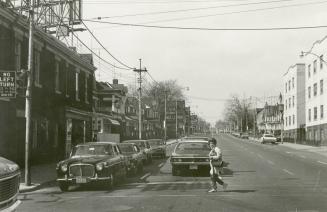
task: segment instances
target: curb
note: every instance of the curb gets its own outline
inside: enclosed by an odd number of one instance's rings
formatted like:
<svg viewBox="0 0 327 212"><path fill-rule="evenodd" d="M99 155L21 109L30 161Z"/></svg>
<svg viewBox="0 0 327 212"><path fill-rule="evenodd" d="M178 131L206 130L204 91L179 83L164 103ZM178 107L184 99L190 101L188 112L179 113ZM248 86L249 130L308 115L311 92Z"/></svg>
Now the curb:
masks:
<svg viewBox="0 0 327 212"><path fill-rule="evenodd" d="M32 183L32 185L28 187L23 188L22 189L20 185L19 193L25 193L35 191L40 189L57 181L55 180L50 180L52 181L48 181L40 184L34 183ZM19 184L24 184L22 183L21 183Z"/></svg>

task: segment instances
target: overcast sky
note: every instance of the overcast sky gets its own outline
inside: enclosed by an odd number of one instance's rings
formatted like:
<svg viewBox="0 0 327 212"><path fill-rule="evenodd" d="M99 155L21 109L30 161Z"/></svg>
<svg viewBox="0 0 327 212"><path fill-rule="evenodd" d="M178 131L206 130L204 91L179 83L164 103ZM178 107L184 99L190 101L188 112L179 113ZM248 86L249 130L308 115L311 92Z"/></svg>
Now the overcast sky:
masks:
<svg viewBox="0 0 327 212"><path fill-rule="evenodd" d="M313 42L327 35L327 28L293 30L265 31L212 31L161 29L125 26L118 26L100 23L85 22L107 49L116 57L128 65L134 67L139 67L139 57L144 65L156 81L176 79L181 86L190 87L189 91L184 91L188 98L188 103L193 111L212 123L221 118L225 103L223 99L229 98L231 94L248 97L252 96L261 97L279 95L282 89L282 76L291 65L301 61L299 55L301 51L310 49ZM221 28L267 28L327 25L326 18L327 1L311 0L286 0L282 1L262 0L119 0L84 0L83 13L83 19L112 16L102 21L165 26ZM115 69L104 63L96 60L96 64L99 68L96 75L98 79L111 82L113 77L117 78L123 83L135 83L135 77L132 71ZM104 58L118 66L119 64L100 48L88 32L83 32L78 35L91 47ZM147 13L164 12L158 14L117 17L111 17L133 14ZM167 12L166 11L193 9L188 11ZM239 12L257 9L261 10L247 12ZM84 49L78 44L80 50Z"/></svg>

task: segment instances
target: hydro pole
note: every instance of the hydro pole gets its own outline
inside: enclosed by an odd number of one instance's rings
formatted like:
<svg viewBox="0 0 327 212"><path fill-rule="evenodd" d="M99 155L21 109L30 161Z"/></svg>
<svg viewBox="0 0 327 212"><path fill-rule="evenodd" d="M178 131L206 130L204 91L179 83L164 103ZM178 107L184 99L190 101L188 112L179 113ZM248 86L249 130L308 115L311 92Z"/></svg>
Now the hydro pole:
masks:
<svg viewBox="0 0 327 212"><path fill-rule="evenodd" d="M141 59L139 59L140 64L140 68L139 69L135 69L133 70L139 74L139 139L142 139L142 114L141 101L142 91L141 93L142 77L141 79L142 75L142 72L147 72L146 68L144 69L141 68Z"/></svg>

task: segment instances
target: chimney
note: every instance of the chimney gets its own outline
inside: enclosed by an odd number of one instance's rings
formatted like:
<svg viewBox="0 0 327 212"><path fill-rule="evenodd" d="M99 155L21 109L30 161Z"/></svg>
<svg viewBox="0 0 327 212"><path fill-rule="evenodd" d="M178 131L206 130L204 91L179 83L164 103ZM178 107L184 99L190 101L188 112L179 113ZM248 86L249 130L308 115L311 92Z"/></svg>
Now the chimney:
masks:
<svg viewBox="0 0 327 212"><path fill-rule="evenodd" d="M113 84L118 85L118 79L113 79Z"/></svg>

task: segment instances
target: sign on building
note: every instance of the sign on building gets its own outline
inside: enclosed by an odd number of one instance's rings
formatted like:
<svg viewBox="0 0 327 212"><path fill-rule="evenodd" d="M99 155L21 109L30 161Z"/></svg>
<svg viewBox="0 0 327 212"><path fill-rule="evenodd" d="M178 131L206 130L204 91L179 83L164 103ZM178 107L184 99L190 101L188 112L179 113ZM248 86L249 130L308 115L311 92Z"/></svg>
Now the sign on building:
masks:
<svg viewBox="0 0 327 212"><path fill-rule="evenodd" d="M14 71L0 71L0 97L15 98L16 96L16 72Z"/></svg>

